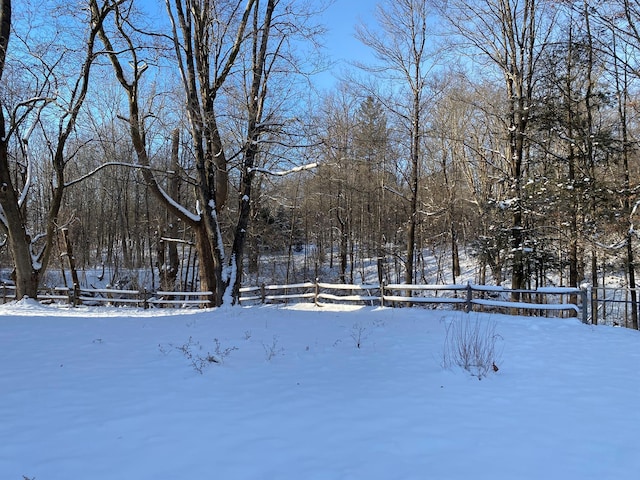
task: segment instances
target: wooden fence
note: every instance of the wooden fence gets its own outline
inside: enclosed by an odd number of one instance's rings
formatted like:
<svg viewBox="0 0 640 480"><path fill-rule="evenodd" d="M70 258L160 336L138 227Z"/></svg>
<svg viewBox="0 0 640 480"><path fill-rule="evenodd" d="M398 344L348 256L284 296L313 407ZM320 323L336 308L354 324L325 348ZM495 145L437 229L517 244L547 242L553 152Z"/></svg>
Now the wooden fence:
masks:
<svg viewBox="0 0 640 480"><path fill-rule="evenodd" d="M37 300L43 303L65 303L70 305L107 306L129 306L141 308L164 307L209 307L211 292L177 292L115 289L106 288L100 289L90 288L78 288L57 287L48 289L40 289ZM0 287L0 298L3 304L15 299L15 287L2 283Z"/></svg>
<svg viewBox="0 0 640 480"><path fill-rule="evenodd" d="M435 308L439 305L446 305L466 311L493 311L517 314L567 316L580 316L583 322L588 322L588 299L587 290L563 287L541 288L534 290L514 290L493 286L466 284L455 285L357 284L336 284L317 281L285 285L266 285L245 287L241 288L239 302L243 304L273 304L306 301L321 305L325 303L351 303L386 306L409 306L418 304ZM66 303L71 305L110 306L133 306L141 308L166 307L209 307L211 292L179 292L136 290L69 288L42 289L38 295L38 301L45 303ZM3 303L15 299L15 287L0 283L0 298Z"/></svg>
<svg viewBox="0 0 640 480"><path fill-rule="evenodd" d="M538 315L579 316L583 322L587 323L589 318L588 311L587 290L567 287L550 287L533 290L514 290L493 286L468 284L462 285L417 285L395 284L382 285L374 284L333 284L316 281L285 285L265 285L240 288L240 303L287 303L293 301L312 301L318 305L325 303L355 303L385 306L406 306L418 304L434 306L445 304L468 311L506 311L510 313Z"/></svg>

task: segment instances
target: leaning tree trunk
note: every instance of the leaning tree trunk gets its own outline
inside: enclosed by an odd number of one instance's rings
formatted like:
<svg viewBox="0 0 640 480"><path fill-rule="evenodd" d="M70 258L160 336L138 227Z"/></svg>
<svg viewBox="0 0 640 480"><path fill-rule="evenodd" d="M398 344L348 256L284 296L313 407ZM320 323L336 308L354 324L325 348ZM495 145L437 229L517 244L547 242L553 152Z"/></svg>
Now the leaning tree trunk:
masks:
<svg viewBox="0 0 640 480"><path fill-rule="evenodd" d="M39 279L39 271L34 267L31 250L31 239L27 232L22 214L18 205L17 192L15 191L8 166L8 155L6 141L0 139L0 203L6 222L8 244L14 263L14 278L16 290L16 300L25 297L36 298Z"/></svg>

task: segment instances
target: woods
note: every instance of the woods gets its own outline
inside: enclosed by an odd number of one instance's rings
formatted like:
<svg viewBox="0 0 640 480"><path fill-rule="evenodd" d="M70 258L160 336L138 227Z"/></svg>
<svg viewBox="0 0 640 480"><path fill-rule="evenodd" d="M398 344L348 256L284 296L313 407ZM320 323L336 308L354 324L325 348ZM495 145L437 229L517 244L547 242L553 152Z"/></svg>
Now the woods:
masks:
<svg viewBox="0 0 640 480"><path fill-rule="evenodd" d="M0 15L0 267L2 278L14 280L19 296L33 296L49 272L68 268L62 231L67 228L78 270L101 269L112 284L136 281L129 272L146 270L152 287L211 292L213 305L236 302L240 285L272 281L295 282L319 277L348 284L374 279L389 283L455 283L461 275L461 257L474 260L475 283L508 284L516 289L555 285L603 284L615 276L622 286L636 287L638 168L639 5L635 2L567 2L495 0L408 0L379 2L374 22L354 26L354 34L372 54L349 65L335 83L322 86L314 75L333 52L322 51L324 6L296 0L167 0L163 2L80 0L71 7L52 0L39 4L2 0ZM438 260L435 277L427 257Z"/></svg>

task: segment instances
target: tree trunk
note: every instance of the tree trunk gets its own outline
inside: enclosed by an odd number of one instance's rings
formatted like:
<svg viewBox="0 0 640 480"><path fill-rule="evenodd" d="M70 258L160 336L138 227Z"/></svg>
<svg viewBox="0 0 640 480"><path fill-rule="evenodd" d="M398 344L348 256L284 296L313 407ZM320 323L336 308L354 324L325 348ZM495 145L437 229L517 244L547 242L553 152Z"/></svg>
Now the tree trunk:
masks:
<svg viewBox="0 0 640 480"><path fill-rule="evenodd" d="M18 205L17 196L12 183L8 167L6 142L0 140L0 202L7 224L8 244L14 263L14 270L13 274L16 288L16 299L22 299L23 297L36 298L39 281L39 270L34 267L31 249L31 239L26 230L24 221Z"/></svg>
<svg viewBox="0 0 640 480"><path fill-rule="evenodd" d="M171 291L175 289L176 280L180 264L176 240L178 236L178 218L171 212L167 212L167 217L166 236L170 238L167 242L162 239L162 230L160 230L160 238L158 238L158 265L161 289L167 291ZM179 130L175 129L172 133L172 147L170 172L168 180L168 187L169 195L177 201L179 196L179 138Z"/></svg>
<svg viewBox="0 0 640 480"><path fill-rule="evenodd" d="M14 270L13 274L16 288L16 300L24 297L37 298L37 291L39 280L39 270L34 267L31 249L31 239L26 230L25 222L18 201L18 195L14 187L9 166L8 151L3 112L3 108L0 109L0 209L4 215L4 221L8 237L8 244L14 263ZM4 9L8 7L10 16L10 2L6 1L2 4L3 8L1 21L2 33L4 35L5 22L11 21L6 18L7 13ZM8 37L6 41L0 41L0 48L6 48ZM4 60L4 52L0 52L0 57Z"/></svg>
<svg viewBox="0 0 640 480"><path fill-rule="evenodd" d="M348 263L348 235L346 222L341 216L338 210L336 210L337 214L337 219L340 226L340 244L339 255L340 259L339 274L339 281L344 284L348 283L346 275Z"/></svg>
<svg viewBox="0 0 640 480"><path fill-rule="evenodd" d="M569 142L568 149L568 181L571 188L569 192L569 250L568 254L569 268L569 286L573 287L577 287L579 282L578 251L579 227L578 217L579 205L575 187L576 179L576 160L575 149L572 142ZM566 96L565 100L567 129L567 136L570 140L574 138L574 131L573 124L574 112L572 106L572 95L573 89L571 85L573 76L571 56L572 56L574 47L572 30L570 27L569 32L569 45L567 49L567 70L565 80L565 88ZM570 301L575 304L577 303L577 295L572 295Z"/></svg>
<svg viewBox="0 0 640 480"><path fill-rule="evenodd" d="M456 284L456 280L461 274L461 270L459 252L458 245L457 232L453 221L450 222L451 238L451 244L452 266L452 271L453 283Z"/></svg>
<svg viewBox="0 0 640 480"><path fill-rule="evenodd" d="M208 296L212 306L221 306L225 287L222 277L222 266L220 257L214 254L215 249L211 243L211 236L203 223L198 223L194 228L196 240L196 250L197 254L200 283L200 290L206 292L211 292Z"/></svg>
<svg viewBox="0 0 640 480"><path fill-rule="evenodd" d="M416 74L415 83L416 87L413 92L413 98L411 136L411 176L409 188L410 188L410 216L407 229L407 241L405 275L405 283L409 285L413 283L414 279L413 275L416 240L416 230L418 218L419 169L420 159L420 105L421 89L416 88L420 84L419 65L415 64Z"/></svg>
<svg viewBox="0 0 640 480"><path fill-rule="evenodd" d="M240 201L238 217L232 250L232 255L230 261L231 274L230 283L232 287L232 303L237 303L239 297L243 273L244 253L246 242L247 231L251 214L251 205L250 201L252 190L252 183L254 175L251 169L253 166L256 153L255 148L250 147L246 154L249 158L244 159L250 167L246 168L243 173L240 194Z"/></svg>
<svg viewBox="0 0 640 480"><path fill-rule="evenodd" d="M630 233L627 237L627 267L629 283L631 304L631 328L638 330L638 301L636 288L634 255L632 245L632 236Z"/></svg>
<svg viewBox="0 0 640 480"><path fill-rule="evenodd" d="M69 232L67 228L63 228L62 231L66 252L66 256L68 261L72 280L73 298L74 302L74 306L78 304L79 298L78 300L80 285L76 267L75 258L73 252L72 244L69 236Z"/></svg>

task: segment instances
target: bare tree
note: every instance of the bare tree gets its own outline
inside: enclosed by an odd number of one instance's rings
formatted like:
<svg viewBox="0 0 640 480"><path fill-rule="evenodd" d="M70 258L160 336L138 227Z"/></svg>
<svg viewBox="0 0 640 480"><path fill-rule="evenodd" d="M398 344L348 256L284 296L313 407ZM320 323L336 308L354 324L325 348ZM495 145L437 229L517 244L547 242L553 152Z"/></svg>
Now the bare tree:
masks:
<svg viewBox="0 0 640 480"><path fill-rule="evenodd" d="M632 82L640 77L640 71L635 60L640 39L640 3L636 0L624 0L620 2L612 2L592 13L595 17L595 22L605 26L610 33L610 42L601 47L612 59L611 71L617 100L617 109L620 122L619 134L621 143L622 169L622 215L628 220L624 225L625 234L626 266L631 298L631 327L635 329L639 328L638 313L638 293L636 289L636 263L634 249L634 240L636 236L634 217L637 213L637 200L634 207L634 201L638 187L632 184L632 169L630 159L637 148L633 133L634 127L632 108ZM590 4L585 0L583 10L587 12Z"/></svg>
<svg viewBox="0 0 640 480"><path fill-rule="evenodd" d="M528 136L537 62L551 32L551 17L547 12L547 4L533 0L455 0L443 3L442 11L455 32L463 39L461 43L467 55L472 48L481 53L483 57L496 67L499 75L503 77L505 110L503 115L504 145L503 156L508 167L511 196L508 203L511 208L512 289L524 288L526 280L524 255L526 226L523 204L523 184L528 162Z"/></svg>
<svg viewBox="0 0 640 480"><path fill-rule="evenodd" d="M267 137L280 135L284 123L266 109L275 65L293 60L284 51L291 36L297 34L296 9L280 0L259 0L215 2L207 0L167 0L166 5L172 31L168 35L185 100L189 148L195 165L195 173L191 181L195 189L196 212L192 212L177 202L160 184L152 171L145 131L145 114L142 110L141 83L149 65L143 57L144 46L136 20L131 14L130 1L123 2L115 9L115 20L111 30L102 27L100 33L115 73L128 98L130 134L142 173L151 190L170 212L191 228L195 235L201 288L211 292L212 305L220 305L224 300L230 303L237 297L242 276L242 265L251 205L252 184L259 171L258 158L267 151L263 146ZM229 204L230 171L237 166L240 176L238 190L239 205L232 230L226 229L222 219ZM241 108L237 109L240 129L229 133L221 119L237 98L237 92L242 92ZM225 243L231 237L230 255L225 254ZM96 9L96 0L90 0L92 8Z"/></svg>
<svg viewBox="0 0 640 480"><path fill-rule="evenodd" d="M90 27L84 40L84 53L79 62L67 63L65 58L72 55L72 51L59 43L56 49L44 49L59 52L48 58L33 48L35 65L30 73L37 79L31 92L24 92L25 97L11 106L3 104L0 109L0 223L7 233L8 245L14 261L17 299L26 296L35 298L41 274L46 270L59 226L59 214L66 186L65 171L68 162L76 153L67 149L69 139L73 135L78 117L88 92L91 68L98 54L95 50L95 39L100 26L111 10L111 5L96 6L88 23ZM57 107L58 123L52 133L41 131L46 138L51 165L51 194L46 216L45 232L29 232L27 200L33 185L33 165L35 160L31 154L29 142L36 128L40 127L43 109ZM11 27L11 1L3 0L1 18L0 61L0 76L4 70ZM19 151L14 153L22 158L24 175L18 176L11 174L9 146L13 140ZM69 66L77 68L75 78L63 70ZM26 45L26 56L31 52L30 45ZM42 238L43 246L37 247L36 242ZM51 45L62 40L54 38Z"/></svg>
<svg viewBox="0 0 640 480"><path fill-rule="evenodd" d="M356 114L356 122L354 134L354 151L359 167L355 169L361 194L360 207L361 214L360 237L361 246L358 250L376 258L378 282L390 281L387 274L387 243L393 243L397 227L392 219L396 206L397 197L391 192L398 190L397 179L395 175L394 158L392 151L387 116L381 103L369 96L361 102Z"/></svg>
<svg viewBox="0 0 640 480"><path fill-rule="evenodd" d="M379 65L359 65L363 70L376 74L384 81L389 81L391 88L400 91L393 102L386 98L378 97L398 118L406 132L406 146L408 170L407 185L408 217L406 221L405 283L413 284L417 226L420 221L419 214L419 181L421 173L420 169L422 161L421 141L424 134L425 119L427 110L427 101L431 94L428 88L428 78L434 64L433 52L430 48L429 39L431 28L429 3L425 0L390 0L378 6L376 13L378 29L374 29L364 25L357 26L356 35L365 45L372 49Z"/></svg>
<svg viewBox="0 0 640 480"><path fill-rule="evenodd" d="M627 59L623 57L623 61L619 62L619 56L624 54L617 49L617 36L614 30L612 46L614 63L614 69L618 114L621 122L620 135L620 141L622 145L623 183L624 196L623 201L623 215L627 220L626 229L626 263L631 301L631 328L639 329L638 314L638 296L636 280L634 245L633 195L630 171L630 158L633 152L631 137L629 133L629 127L630 81L628 70L621 66L628 63ZM631 17L629 9L627 9L627 18ZM636 10L636 18L640 20Z"/></svg>

